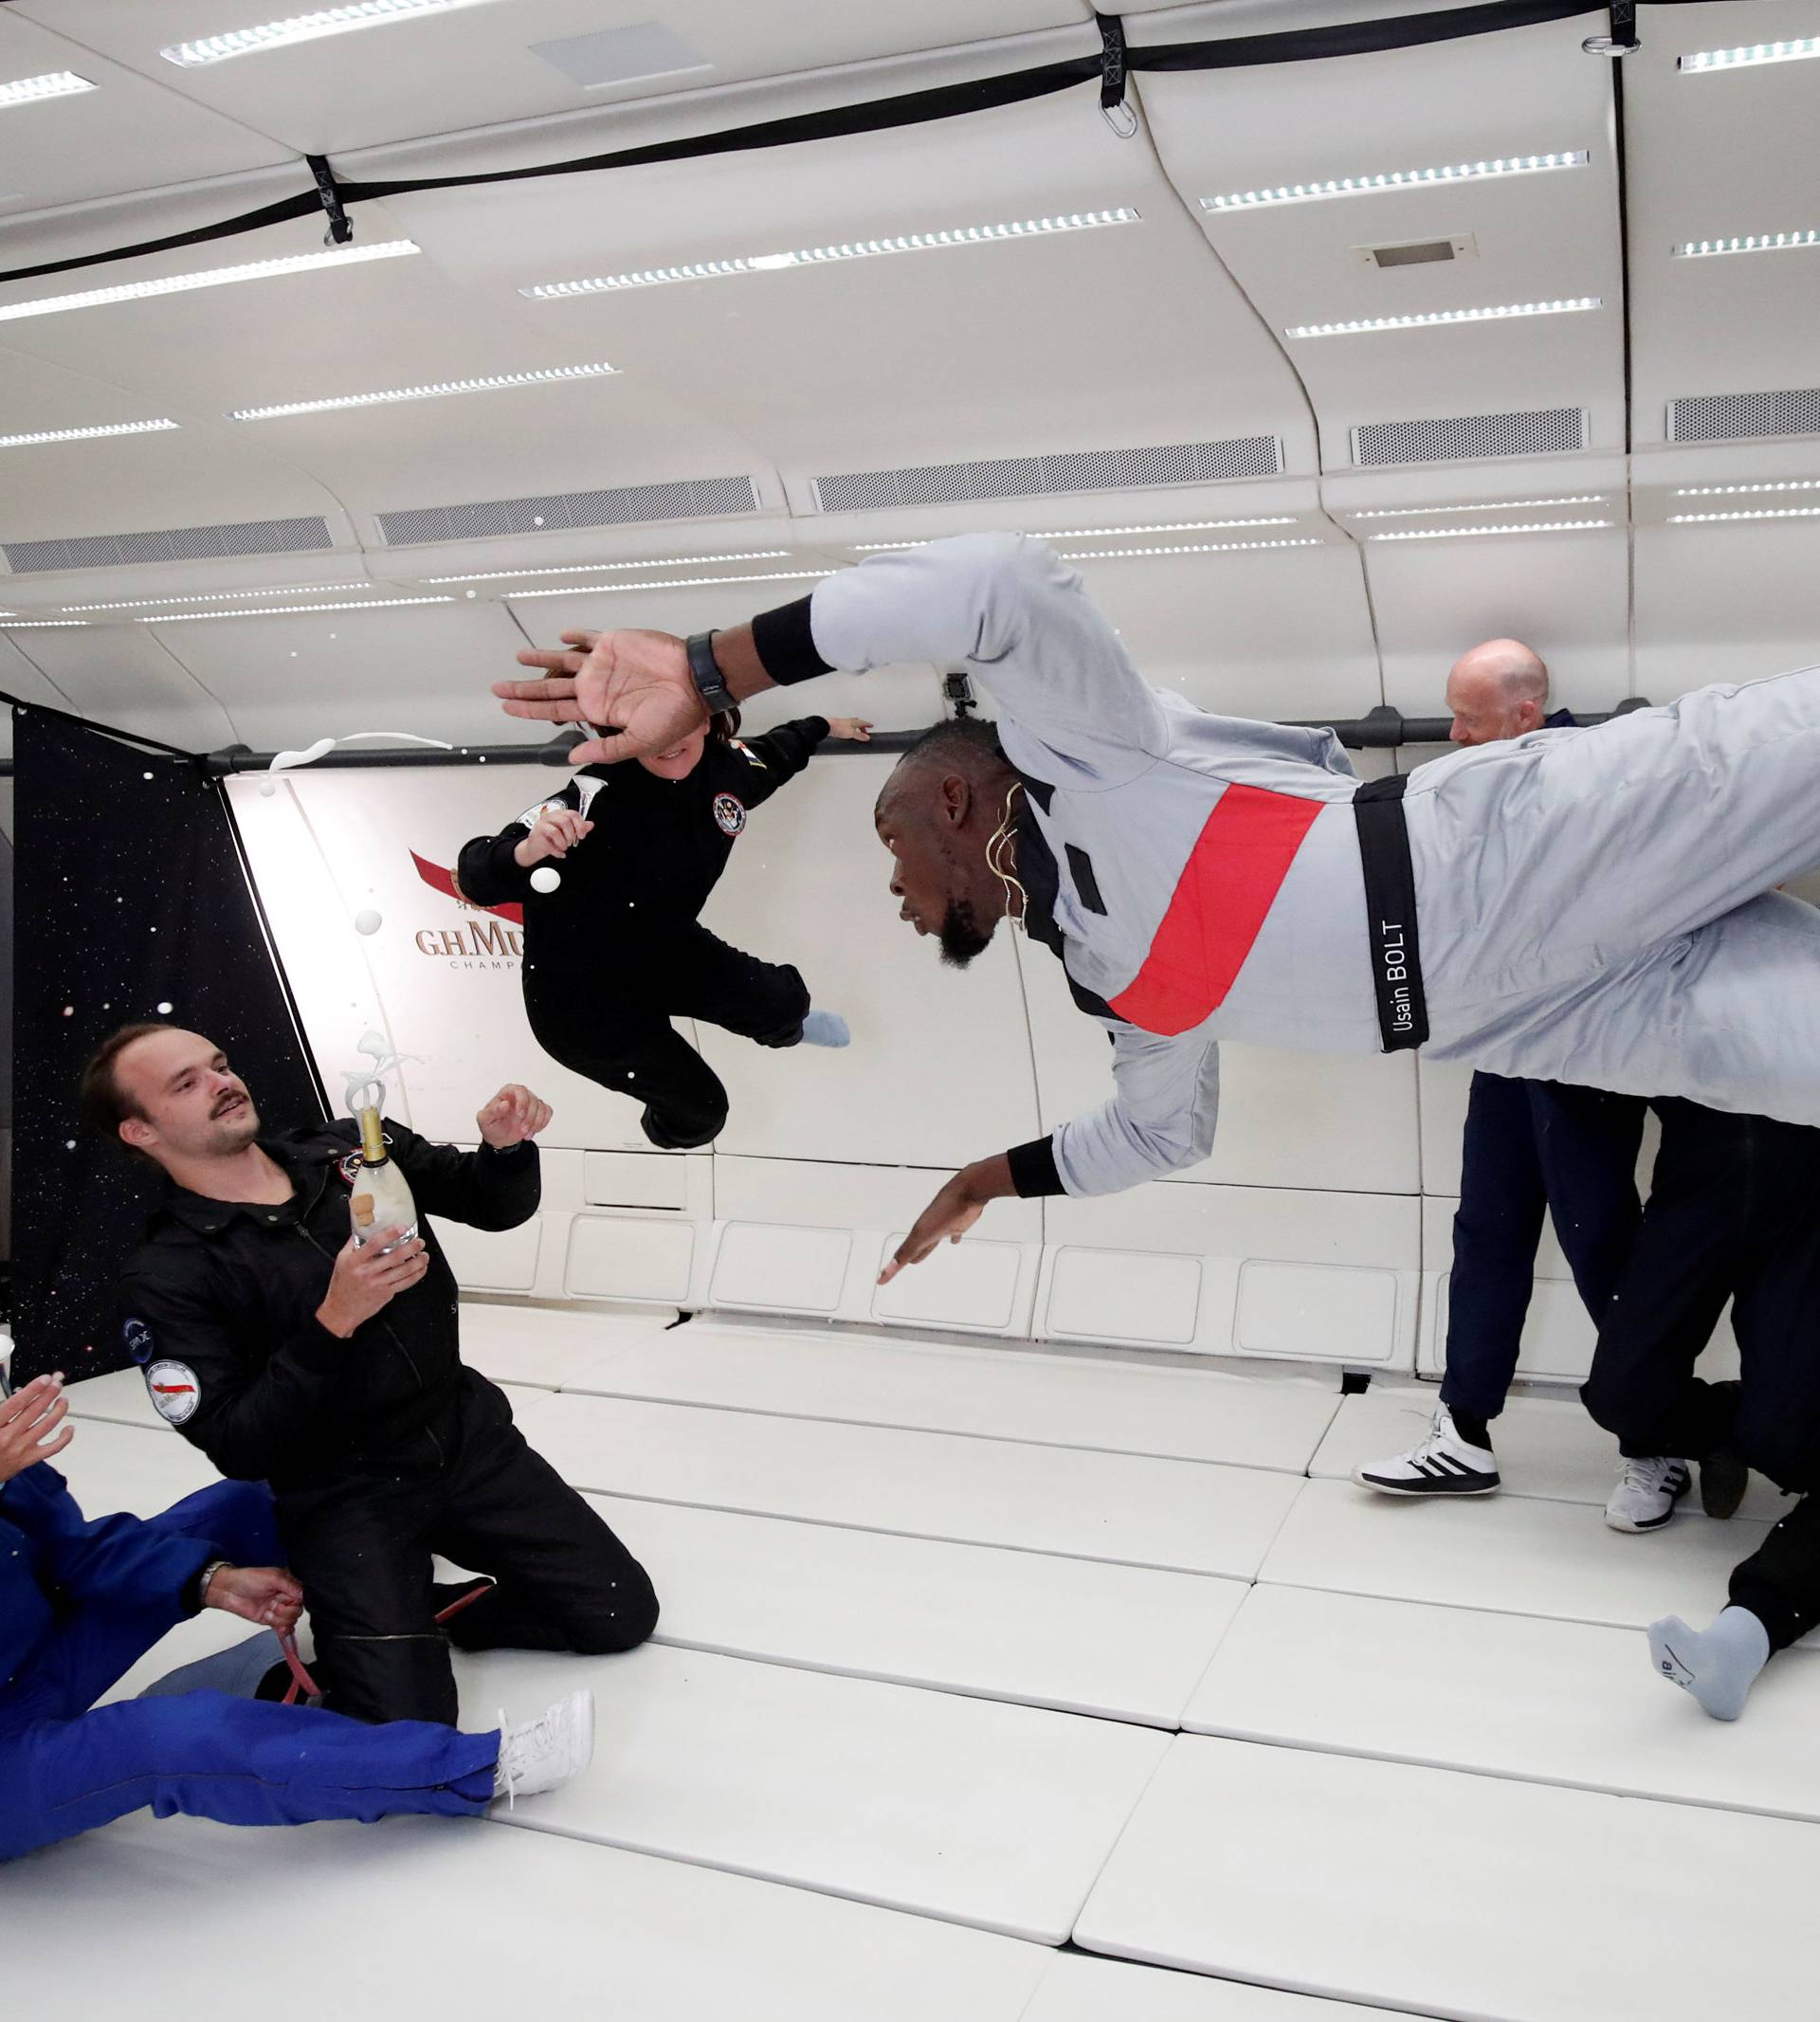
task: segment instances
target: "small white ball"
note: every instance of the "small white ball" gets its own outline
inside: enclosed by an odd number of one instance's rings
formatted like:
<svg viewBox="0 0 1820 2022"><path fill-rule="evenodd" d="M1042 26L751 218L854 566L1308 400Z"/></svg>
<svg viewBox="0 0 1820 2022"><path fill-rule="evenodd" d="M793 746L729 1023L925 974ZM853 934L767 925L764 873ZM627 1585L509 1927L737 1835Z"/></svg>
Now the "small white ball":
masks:
<svg viewBox="0 0 1820 2022"><path fill-rule="evenodd" d="M162 1000L155 1007L158 1015L170 1015L173 1010L173 1004L168 1000Z"/></svg>
<svg viewBox="0 0 1820 2022"><path fill-rule="evenodd" d="M260 780L258 792L262 797L275 797L277 791L277 781L269 776Z"/></svg>
<svg viewBox="0 0 1820 2022"><path fill-rule="evenodd" d="M378 932L383 923L382 916L377 910L364 909L355 914L354 924L356 931L364 936L371 936Z"/></svg>
<svg viewBox="0 0 1820 2022"><path fill-rule="evenodd" d="M561 874L553 866L541 865L532 871L529 882L533 890L542 894L555 893L561 884Z"/></svg>

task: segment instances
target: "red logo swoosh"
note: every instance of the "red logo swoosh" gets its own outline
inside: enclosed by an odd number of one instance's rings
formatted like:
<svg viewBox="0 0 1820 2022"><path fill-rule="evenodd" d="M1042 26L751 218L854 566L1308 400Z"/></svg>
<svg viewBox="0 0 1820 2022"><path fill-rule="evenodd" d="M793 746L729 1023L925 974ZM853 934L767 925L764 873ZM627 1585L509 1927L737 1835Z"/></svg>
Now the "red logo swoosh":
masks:
<svg viewBox="0 0 1820 2022"><path fill-rule="evenodd" d="M410 852L420 878L433 889L464 904L473 904L458 890L451 872L419 856L414 850ZM522 924L522 906L518 903L503 903L477 909L486 910L515 924Z"/></svg>

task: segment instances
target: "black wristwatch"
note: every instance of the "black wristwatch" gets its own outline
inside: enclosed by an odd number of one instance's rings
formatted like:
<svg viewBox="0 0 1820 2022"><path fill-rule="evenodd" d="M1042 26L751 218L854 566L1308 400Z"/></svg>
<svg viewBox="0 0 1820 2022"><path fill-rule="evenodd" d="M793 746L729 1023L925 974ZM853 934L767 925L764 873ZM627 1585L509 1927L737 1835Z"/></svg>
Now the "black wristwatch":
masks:
<svg viewBox="0 0 1820 2022"><path fill-rule="evenodd" d="M737 708L737 701L727 685L712 650L713 630L690 636L686 643L686 652L690 670L701 699L711 715L729 712Z"/></svg>

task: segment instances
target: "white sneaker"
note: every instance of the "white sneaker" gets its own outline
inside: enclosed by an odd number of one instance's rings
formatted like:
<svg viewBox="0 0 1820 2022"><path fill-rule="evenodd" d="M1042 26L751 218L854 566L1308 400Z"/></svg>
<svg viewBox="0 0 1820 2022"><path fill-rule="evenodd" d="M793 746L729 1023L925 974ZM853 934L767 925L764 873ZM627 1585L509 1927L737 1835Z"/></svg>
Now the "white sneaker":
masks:
<svg viewBox="0 0 1820 2022"><path fill-rule="evenodd" d="M495 1772L494 1796L506 1795L509 1807L518 1794L534 1795L550 1791L586 1770L592 1759L594 1742L594 1704L592 1691L583 1688L552 1704L537 1720L507 1729L500 1715L501 1741Z"/></svg>
<svg viewBox="0 0 1820 2022"><path fill-rule="evenodd" d="M1353 1477L1357 1484L1385 1493L1410 1496L1483 1495L1497 1491L1501 1480L1491 1448L1469 1445L1457 1431L1446 1405L1437 1408L1429 1432L1420 1444L1378 1466L1360 1466Z"/></svg>
<svg viewBox="0 0 1820 2022"><path fill-rule="evenodd" d="M1625 1460L1622 1479L1606 1504L1605 1521L1611 1528L1627 1533L1640 1533L1659 1528L1672 1518L1676 1502L1690 1489L1691 1474L1684 1460L1663 1457Z"/></svg>

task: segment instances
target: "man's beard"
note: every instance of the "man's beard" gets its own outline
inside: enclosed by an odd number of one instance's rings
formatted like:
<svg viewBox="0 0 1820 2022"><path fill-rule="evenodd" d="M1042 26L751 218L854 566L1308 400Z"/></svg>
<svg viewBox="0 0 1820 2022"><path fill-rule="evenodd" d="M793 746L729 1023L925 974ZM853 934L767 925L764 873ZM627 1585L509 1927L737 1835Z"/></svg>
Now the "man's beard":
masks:
<svg viewBox="0 0 1820 2022"><path fill-rule="evenodd" d="M942 963L959 969L964 968L990 945L992 928L982 930L971 902L963 898L951 901L942 920L938 938Z"/></svg>

